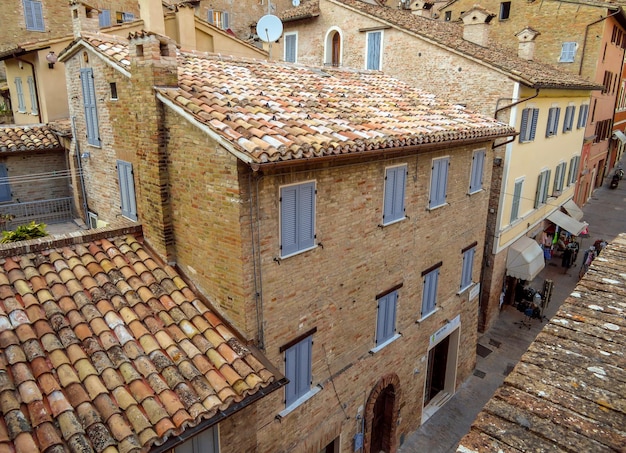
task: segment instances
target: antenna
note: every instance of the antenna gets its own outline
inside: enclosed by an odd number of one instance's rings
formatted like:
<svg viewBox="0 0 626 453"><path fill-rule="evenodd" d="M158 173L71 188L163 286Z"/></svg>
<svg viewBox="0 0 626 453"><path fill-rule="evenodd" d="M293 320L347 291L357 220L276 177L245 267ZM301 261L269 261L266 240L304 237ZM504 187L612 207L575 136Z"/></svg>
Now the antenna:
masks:
<svg viewBox="0 0 626 453"><path fill-rule="evenodd" d="M271 43L272 43L279 39L283 31L283 25L281 20L276 16L269 14L262 17L258 22L256 28L257 34L261 40L269 44L269 56L271 61Z"/></svg>

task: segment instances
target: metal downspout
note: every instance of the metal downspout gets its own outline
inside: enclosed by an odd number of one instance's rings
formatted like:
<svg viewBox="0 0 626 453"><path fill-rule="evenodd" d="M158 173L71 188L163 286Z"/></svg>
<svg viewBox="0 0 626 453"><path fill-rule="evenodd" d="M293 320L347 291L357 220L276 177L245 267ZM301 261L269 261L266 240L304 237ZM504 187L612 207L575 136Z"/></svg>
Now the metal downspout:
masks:
<svg viewBox="0 0 626 453"><path fill-rule="evenodd" d="M83 196L83 205L85 220L85 225L90 226L89 222L88 205L87 195L86 190L83 172L82 165L80 149L77 134L75 122L75 116L71 116L71 123L73 139L75 144L75 151L77 158L77 162L79 173L81 187L81 191Z"/></svg>
<svg viewBox="0 0 626 453"><path fill-rule="evenodd" d="M521 103L526 102L532 99L537 97L539 95L540 89L536 87L536 92L534 95L527 98L521 99L511 104L498 108L497 106L500 101L500 100L509 99L511 98L501 98L497 100L496 105L496 109L494 113L494 118L497 119L498 114L502 111L513 107Z"/></svg>
<svg viewBox="0 0 626 453"><path fill-rule="evenodd" d="M588 34L589 29L591 26L596 24L616 15L622 11L621 5L615 12L586 25L581 54L581 56L579 68L578 75L582 75L583 63L584 58L585 54L586 45Z"/></svg>
<svg viewBox="0 0 626 453"><path fill-rule="evenodd" d="M253 260L253 274L255 297L255 304L257 323L258 348L264 351L263 308L262 283L261 261L260 252L260 238L258 194L259 194L259 182L261 178L256 171L248 176L250 195L250 225L251 241ZM252 176L254 173L254 197L252 196L253 192ZM253 200L256 207L256 213L253 207ZM255 234L255 223L256 225L256 237ZM258 264L257 261L257 254L258 256Z"/></svg>
<svg viewBox="0 0 626 453"><path fill-rule="evenodd" d="M27 64L31 66L32 70L33 80L33 84L35 91L35 97L37 104L37 109L38 123L42 123L40 103L39 104L39 99L36 73L34 64L28 61L21 58L15 54L12 55L16 60Z"/></svg>

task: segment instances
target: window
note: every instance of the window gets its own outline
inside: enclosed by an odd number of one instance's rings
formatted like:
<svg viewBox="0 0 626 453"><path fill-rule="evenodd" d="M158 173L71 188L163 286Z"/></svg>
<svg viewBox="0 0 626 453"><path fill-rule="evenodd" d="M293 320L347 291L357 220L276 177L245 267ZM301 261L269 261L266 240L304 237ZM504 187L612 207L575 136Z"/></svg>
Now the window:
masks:
<svg viewBox="0 0 626 453"><path fill-rule="evenodd" d="M610 94L612 90L611 88L613 84L613 79L618 76L609 71L605 71L604 73L602 94Z"/></svg>
<svg viewBox="0 0 626 453"><path fill-rule="evenodd" d="M519 140L521 143L534 141L535 137L539 113L539 109L535 108L526 108L522 110L522 114L520 132Z"/></svg>
<svg viewBox="0 0 626 453"><path fill-rule="evenodd" d="M546 137L549 137L557 135L558 126L561 108L557 107L551 107L549 110L548 119L546 129Z"/></svg>
<svg viewBox="0 0 626 453"><path fill-rule="evenodd" d="M570 159L570 164L568 176L568 185L571 185L575 183L577 179L578 173L578 169L580 160L580 156L575 156Z"/></svg>
<svg viewBox="0 0 626 453"><path fill-rule="evenodd" d="M515 182L513 196L511 213L510 218L511 223L519 218L519 211L522 191L524 179L520 179Z"/></svg>
<svg viewBox="0 0 626 453"><path fill-rule="evenodd" d="M86 124L87 140L90 145L96 146L100 146L101 142L100 143L99 129L94 81L93 70L92 68L80 68L80 75L84 106L85 120Z"/></svg>
<svg viewBox="0 0 626 453"><path fill-rule="evenodd" d="M381 50L382 44L382 31L374 31L366 33L366 69L371 70L381 70L382 64L382 54Z"/></svg>
<svg viewBox="0 0 626 453"><path fill-rule="evenodd" d="M387 168L385 174L384 198L383 217L383 225L387 225L391 223L405 218L405 208L404 204L405 192L405 185L407 170L407 165Z"/></svg>
<svg viewBox="0 0 626 453"><path fill-rule="evenodd" d="M588 104L584 104L580 106L577 124L577 129L583 128L585 127L587 122L589 109L589 105Z"/></svg>
<svg viewBox="0 0 626 453"><path fill-rule="evenodd" d="M284 59L285 61L294 63L297 62L297 33L286 33L284 36Z"/></svg>
<svg viewBox="0 0 626 453"><path fill-rule="evenodd" d="M461 276L460 291L467 289L472 283L473 266L475 251L477 243L475 243L462 250L463 259Z"/></svg>
<svg viewBox="0 0 626 453"><path fill-rule="evenodd" d="M504 2L500 3L499 21L500 20L505 20L509 18L510 14L511 2L507 1L508 2Z"/></svg>
<svg viewBox="0 0 626 453"><path fill-rule="evenodd" d="M230 27L229 18L229 13L224 11L212 10L208 10L207 20L208 22L224 30L228 29Z"/></svg>
<svg viewBox="0 0 626 453"><path fill-rule="evenodd" d="M437 297L438 280L441 263L422 273L423 281L423 294L422 301L421 318L425 317L434 311L436 307Z"/></svg>
<svg viewBox="0 0 626 453"><path fill-rule="evenodd" d="M376 338L376 345L378 346L393 338L395 334L396 326L396 314L398 294L397 290L382 296L377 299L378 304L377 313Z"/></svg>
<svg viewBox="0 0 626 453"><path fill-rule="evenodd" d="M534 207L537 208L546 203L548 196L548 190L551 170L543 170L538 177L538 180L536 193Z"/></svg>
<svg viewBox="0 0 626 453"><path fill-rule="evenodd" d="M572 131L575 113L575 106L568 106L566 109L564 122L563 127L563 132L567 132Z"/></svg>
<svg viewBox="0 0 626 453"><path fill-rule="evenodd" d="M115 82L112 82L108 85L110 85L110 90L111 100L117 100L118 98L117 87Z"/></svg>
<svg viewBox="0 0 626 453"><path fill-rule="evenodd" d="M27 84L29 88L30 99L31 105L31 114L34 115L38 115L38 105L35 86L35 82L33 77L28 75L27 80Z"/></svg>
<svg viewBox="0 0 626 453"><path fill-rule="evenodd" d="M23 0L24 15L26 27L27 30L34 31L45 31L43 16L42 4L41 1L29 0Z"/></svg>
<svg viewBox="0 0 626 453"><path fill-rule="evenodd" d="M22 81L20 77L16 77L15 80L16 92L18 100L18 112L21 113L26 113L26 108L24 94L23 90Z"/></svg>
<svg viewBox="0 0 626 453"><path fill-rule="evenodd" d="M626 80L622 80L621 83L617 104L617 110L621 111L626 109Z"/></svg>
<svg viewBox="0 0 626 453"><path fill-rule="evenodd" d="M129 12L118 12L120 11L116 12L116 23L120 23L129 22L134 20L134 14Z"/></svg>
<svg viewBox="0 0 626 453"><path fill-rule="evenodd" d="M553 195L558 195L562 191L564 186L565 176L566 162L561 162L556 167L554 183L553 190Z"/></svg>
<svg viewBox="0 0 626 453"><path fill-rule="evenodd" d="M174 453L219 453L219 440L218 427L215 425L196 435L174 449Z"/></svg>
<svg viewBox="0 0 626 453"><path fill-rule="evenodd" d="M111 17L110 10L101 10L98 15L99 21L99 27L106 27L111 26Z"/></svg>
<svg viewBox="0 0 626 453"><path fill-rule="evenodd" d="M599 143L600 141L607 140L611 135L611 126L612 120L610 119L600 121L596 122L595 134L594 143Z"/></svg>
<svg viewBox="0 0 626 453"><path fill-rule="evenodd" d="M280 188L280 241L281 257L285 257L313 248L315 244L315 197L316 193L315 182L309 182L307 183L287 186Z"/></svg>
<svg viewBox="0 0 626 453"><path fill-rule="evenodd" d="M289 381L285 388L285 405L288 407L296 403L299 399L303 397L310 391L312 382L312 335L309 335L284 351L285 353L285 376Z"/></svg>
<svg viewBox="0 0 626 453"><path fill-rule="evenodd" d="M123 216L135 221L137 220L136 200L135 195L133 172L131 163L119 160L118 159L117 164L121 204L121 211Z"/></svg>
<svg viewBox="0 0 626 453"><path fill-rule="evenodd" d="M577 45L577 42L563 42L559 62L574 62Z"/></svg>
<svg viewBox="0 0 626 453"><path fill-rule="evenodd" d="M444 20L447 21L451 21L452 12L450 11L446 11L445 13Z"/></svg>
<svg viewBox="0 0 626 453"><path fill-rule="evenodd" d="M483 180L484 163L485 157L485 150L478 150L473 153L471 172L470 182L469 193L474 193L482 190Z"/></svg>
<svg viewBox="0 0 626 453"><path fill-rule="evenodd" d="M11 191L8 179L8 171L6 165L0 163L0 202L8 201L12 201Z"/></svg>
<svg viewBox="0 0 626 453"><path fill-rule="evenodd" d="M433 164L431 168L431 178L430 191L429 208L431 209L445 204L446 200L447 183L449 160L448 156L443 158L433 159Z"/></svg>

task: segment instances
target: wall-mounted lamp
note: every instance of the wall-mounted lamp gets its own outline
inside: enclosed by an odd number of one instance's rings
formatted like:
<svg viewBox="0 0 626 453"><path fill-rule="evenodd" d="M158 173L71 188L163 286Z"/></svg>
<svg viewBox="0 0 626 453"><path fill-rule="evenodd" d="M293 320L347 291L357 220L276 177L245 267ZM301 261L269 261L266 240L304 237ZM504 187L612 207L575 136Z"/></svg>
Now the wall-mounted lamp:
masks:
<svg viewBox="0 0 626 453"><path fill-rule="evenodd" d="M57 57L54 52L55 51L51 51L47 54L46 59L48 62L48 67L51 69L55 68L54 67L54 65L57 61Z"/></svg>
<svg viewBox="0 0 626 453"><path fill-rule="evenodd" d="M83 159L88 159L90 157L90 153L88 152L84 152L79 156Z"/></svg>

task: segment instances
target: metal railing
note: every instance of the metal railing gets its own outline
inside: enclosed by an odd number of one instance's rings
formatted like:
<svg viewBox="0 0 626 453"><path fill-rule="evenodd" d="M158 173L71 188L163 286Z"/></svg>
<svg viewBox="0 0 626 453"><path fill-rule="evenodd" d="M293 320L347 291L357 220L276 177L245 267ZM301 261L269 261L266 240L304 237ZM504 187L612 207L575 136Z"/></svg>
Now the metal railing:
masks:
<svg viewBox="0 0 626 453"><path fill-rule="evenodd" d="M0 223L0 230L11 230L21 225L27 224L33 221L47 224L62 223L72 219L72 197L59 198L37 201L7 204L0 204L0 215L9 215L13 217L4 224Z"/></svg>

